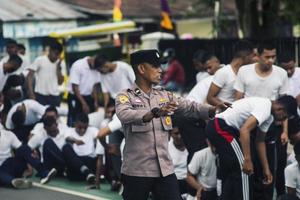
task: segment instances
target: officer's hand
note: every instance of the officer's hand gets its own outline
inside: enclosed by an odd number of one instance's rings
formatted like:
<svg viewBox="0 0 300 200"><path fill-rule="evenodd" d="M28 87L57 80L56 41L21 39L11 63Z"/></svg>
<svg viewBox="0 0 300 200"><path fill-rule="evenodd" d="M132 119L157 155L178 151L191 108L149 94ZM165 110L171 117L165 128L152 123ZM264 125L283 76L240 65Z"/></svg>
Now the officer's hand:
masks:
<svg viewBox="0 0 300 200"><path fill-rule="evenodd" d="M175 110L177 110L178 106L178 103L174 101L172 101L168 103L160 108L159 115L161 116L165 116L174 114Z"/></svg>
<svg viewBox="0 0 300 200"><path fill-rule="evenodd" d="M228 108L232 106L232 104L228 102L223 102L219 104L216 106L216 110L217 114L218 112L222 112L226 110Z"/></svg>
<svg viewBox="0 0 300 200"><path fill-rule="evenodd" d="M249 174L247 175L252 175L254 170L253 168L253 164L251 160L252 159L245 159L243 165L243 169L242 169L244 173Z"/></svg>
<svg viewBox="0 0 300 200"><path fill-rule="evenodd" d="M263 184L268 185L272 183L273 179L272 175L269 169L266 170L262 173L264 173L264 177Z"/></svg>

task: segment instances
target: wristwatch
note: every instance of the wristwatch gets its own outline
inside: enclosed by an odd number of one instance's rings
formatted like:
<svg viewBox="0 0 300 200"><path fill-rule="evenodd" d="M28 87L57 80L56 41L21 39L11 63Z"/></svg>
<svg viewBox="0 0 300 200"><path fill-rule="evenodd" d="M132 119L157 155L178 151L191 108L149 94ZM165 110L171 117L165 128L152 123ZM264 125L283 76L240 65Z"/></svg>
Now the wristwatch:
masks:
<svg viewBox="0 0 300 200"><path fill-rule="evenodd" d="M160 109L157 107L151 109L151 113L153 114L154 118L159 118L160 117L159 113Z"/></svg>

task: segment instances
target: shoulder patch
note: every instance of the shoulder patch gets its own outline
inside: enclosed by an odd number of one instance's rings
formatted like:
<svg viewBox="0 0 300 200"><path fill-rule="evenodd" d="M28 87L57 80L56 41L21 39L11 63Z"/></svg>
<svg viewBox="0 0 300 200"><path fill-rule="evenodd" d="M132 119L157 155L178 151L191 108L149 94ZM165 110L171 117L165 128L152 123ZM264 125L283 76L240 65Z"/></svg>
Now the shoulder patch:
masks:
<svg viewBox="0 0 300 200"><path fill-rule="evenodd" d="M129 102L129 100L127 96L123 95L119 96L119 101L123 104Z"/></svg>

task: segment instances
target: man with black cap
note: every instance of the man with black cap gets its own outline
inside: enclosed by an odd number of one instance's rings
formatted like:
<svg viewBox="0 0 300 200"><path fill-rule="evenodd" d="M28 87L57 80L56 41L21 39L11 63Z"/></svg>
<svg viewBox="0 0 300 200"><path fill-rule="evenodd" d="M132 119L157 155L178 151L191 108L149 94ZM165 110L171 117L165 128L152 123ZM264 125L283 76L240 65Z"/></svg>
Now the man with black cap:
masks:
<svg viewBox="0 0 300 200"><path fill-rule="evenodd" d="M174 171L172 162L168 152L168 142L169 136L168 132L172 129L172 125L171 114L177 114L189 117L206 119L215 115L216 107L205 106L176 97L171 93L163 89L155 87L160 82L162 73L161 66L163 62L159 53L157 50L141 50L131 54L131 64L134 70L136 76L136 80L132 87L119 93L116 98L116 112L123 126L125 137L125 141L124 154L122 168L122 180L124 187L123 196L124 200L146 200L151 192L156 200L177 200L181 199L177 180Z"/></svg>

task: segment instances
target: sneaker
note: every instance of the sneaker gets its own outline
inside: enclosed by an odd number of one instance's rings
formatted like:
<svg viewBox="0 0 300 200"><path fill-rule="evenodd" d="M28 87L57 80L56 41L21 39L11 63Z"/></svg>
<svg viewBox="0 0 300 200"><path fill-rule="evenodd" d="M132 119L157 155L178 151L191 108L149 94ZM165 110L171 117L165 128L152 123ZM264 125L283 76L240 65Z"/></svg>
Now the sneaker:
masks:
<svg viewBox="0 0 300 200"><path fill-rule="evenodd" d="M24 189L31 188L32 186L32 182L28 180L21 178L16 178L14 179L13 179L11 183L14 188L19 189Z"/></svg>
<svg viewBox="0 0 300 200"><path fill-rule="evenodd" d="M88 183L93 184L95 183L95 178L96 178L94 174L91 173L87 175L86 180Z"/></svg>
<svg viewBox="0 0 300 200"><path fill-rule="evenodd" d="M47 183L56 175L57 171L55 168L52 168L48 173L46 177L42 178L40 182L42 184L46 184Z"/></svg>
<svg viewBox="0 0 300 200"><path fill-rule="evenodd" d="M111 184L111 191L119 191L120 188L122 184L118 181L113 180Z"/></svg>

